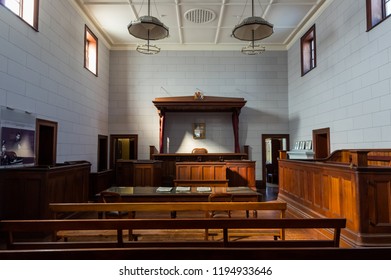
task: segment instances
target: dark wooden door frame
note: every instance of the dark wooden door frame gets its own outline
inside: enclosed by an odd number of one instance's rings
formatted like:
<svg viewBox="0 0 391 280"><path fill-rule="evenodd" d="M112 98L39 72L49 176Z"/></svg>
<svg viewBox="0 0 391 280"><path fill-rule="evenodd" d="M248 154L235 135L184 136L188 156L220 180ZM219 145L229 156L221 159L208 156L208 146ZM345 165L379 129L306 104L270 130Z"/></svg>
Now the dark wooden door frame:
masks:
<svg viewBox="0 0 391 280"><path fill-rule="evenodd" d="M106 135L98 135L98 139L97 156L97 166L98 172L101 171L107 170L108 162L108 136Z"/></svg>
<svg viewBox="0 0 391 280"><path fill-rule="evenodd" d="M312 131L313 146L314 156L315 159L320 158L324 158L330 155L330 128L326 128L316 129ZM326 140L326 144L324 144L324 141L319 141L320 137L325 138Z"/></svg>
<svg viewBox="0 0 391 280"><path fill-rule="evenodd" d="M286 140L286 147L288 148L290 147L289 142L289 134L262 134L262 157L261 155L262 161L262 187L266 187L266 164L265 166L266 158L266 151L265 140L269 138L276 139L280 139L285 138Z"/></svg>
<svg viewBox="0 0 391 280"><path fill-rule="evenodd" d="M56 164L57 156L56 157L57 145L57 137L58 123L56 122L51 121L37 118L36 121L36 137L35 160L36 164L40 164L42 161L40 157L41 157L42 153L42 149L45 149L50 159L47 160L51 161L44 164L54 165ZM43 143L40 140L43 133L42 131L44 127L49 128L51 128L53 132L51 136L50 134L50 138L46 139L50 142Z"/></svg>
<svg viewBox="0 0 391 280"><path fill-rule="evenodd" d="M138 159L138 135L136 134L111 134L110 137L110 163L109 168L113 170L115 169L115 165L114 161L115 157L115 152L114 143L116 139L125 138L130 138L134 139L135 143L135 159Z"/></svg>

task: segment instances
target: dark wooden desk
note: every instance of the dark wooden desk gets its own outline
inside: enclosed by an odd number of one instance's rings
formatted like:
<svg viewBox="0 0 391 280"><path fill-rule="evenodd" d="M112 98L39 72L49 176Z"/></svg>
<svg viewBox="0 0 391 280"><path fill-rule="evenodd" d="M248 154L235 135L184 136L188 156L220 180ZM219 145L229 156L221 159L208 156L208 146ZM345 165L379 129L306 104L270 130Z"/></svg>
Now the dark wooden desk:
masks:
<svg viewBox="0 0 391 280"><path fill-rule="evenodd" d="M197 191L197 187L191 187L189 192L177 192L177 187L171 187L171 190L167 192L157 192L158 187L111 187L105 191L116 192L120 194L123 201L126 202L193 202L191 201L197 202L208 201L208 197L212 192L217 193L222 193L224 192L233 194L233 201L240 201L244 202L249 201L262 201L262 194L255 191L247 187L210 187L210 191L203 192Z"/></svg>

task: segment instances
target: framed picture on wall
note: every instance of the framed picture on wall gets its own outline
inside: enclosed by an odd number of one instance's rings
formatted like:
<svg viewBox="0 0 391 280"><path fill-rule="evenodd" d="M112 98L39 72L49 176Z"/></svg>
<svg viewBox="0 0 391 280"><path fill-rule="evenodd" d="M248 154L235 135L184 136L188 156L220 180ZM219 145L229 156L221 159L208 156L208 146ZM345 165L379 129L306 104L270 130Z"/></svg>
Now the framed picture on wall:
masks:
<svg viewBox="0 0 391 280"><path fill-rule="evenodd" d="M205 129L205 123L193 123L193 138L196 139L204 139L205 137L206 132Z"/></svg>

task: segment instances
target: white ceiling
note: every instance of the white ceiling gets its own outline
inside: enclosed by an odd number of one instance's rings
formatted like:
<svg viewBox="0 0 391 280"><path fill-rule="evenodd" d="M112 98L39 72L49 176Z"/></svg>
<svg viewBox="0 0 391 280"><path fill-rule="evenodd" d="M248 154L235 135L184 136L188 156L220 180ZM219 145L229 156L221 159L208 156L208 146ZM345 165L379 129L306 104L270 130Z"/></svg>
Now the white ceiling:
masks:
<svg viewBox="0 0 391 280"><path fill-rule="evenodd" d="M215 50L231 50L238 49L248 44L231 37L232 29L245 18L251 16L251 6L252 0L150 0L151 15L161 20L169 29L169 37L152 43L164 49ZM148 15L148 0L74 0L76 4L99 29L99 31L112 49L130 49L135 48L137 44L145 42L130 35L127 29L128 24L141 16ZM325 4L327 0L254 0L254 15L262 17L274 25L274 33L269 37L259 42L268 49L286 49L291 42L311 17L315 15ZM187 20L184 15L188 10L197 8L207 9L214 12L216 16L214 20L208 23L194 23Z"/></svg>

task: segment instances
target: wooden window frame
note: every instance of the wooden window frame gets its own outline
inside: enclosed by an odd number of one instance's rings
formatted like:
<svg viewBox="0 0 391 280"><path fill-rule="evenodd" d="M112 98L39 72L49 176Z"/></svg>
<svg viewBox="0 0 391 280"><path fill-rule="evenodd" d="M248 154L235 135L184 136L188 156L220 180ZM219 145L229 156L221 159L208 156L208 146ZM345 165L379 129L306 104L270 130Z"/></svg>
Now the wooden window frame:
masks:
<svg viewBox="0 0 391 280"><path fill-rule="evenodd" d="M317 66L316 42L316 29L314 24L301 38L301 75L303 76L309 72Z"/></svg>
<svg viewBox="0 0 391 280"><path fill-rule="evenodd" d="M24 10L23 0L20 0L20 7L19 12L18 14L13 11L8 7L6 6L5 1L6 0L0 0L0 4L17 16L23 21L30 26L35 30L38 31L39 7L39 0L34 0L33 23L29 23L23 16Z"/></svg>
<svg viewBox="0 0 391 280"><path fill-rule="evenodd" d="M97 37L91 30L87 25L85 25L84 46L84 67L89 71L96 76L98 76L98 39ZM90 42L89 37L90 37L94 40L95 48L95 66L94 70L89 64L90 59L89 58L89 46Z"/></svg>
<svg viewBox="0 0 391 280"><path fill-rule="evenodd" d="M367 0L366 2L367 24L367 31L369 31L376 26L391 16L391 7L390 10L387 15L386 7L386 3L390 3L390 0Z"/></svg>

